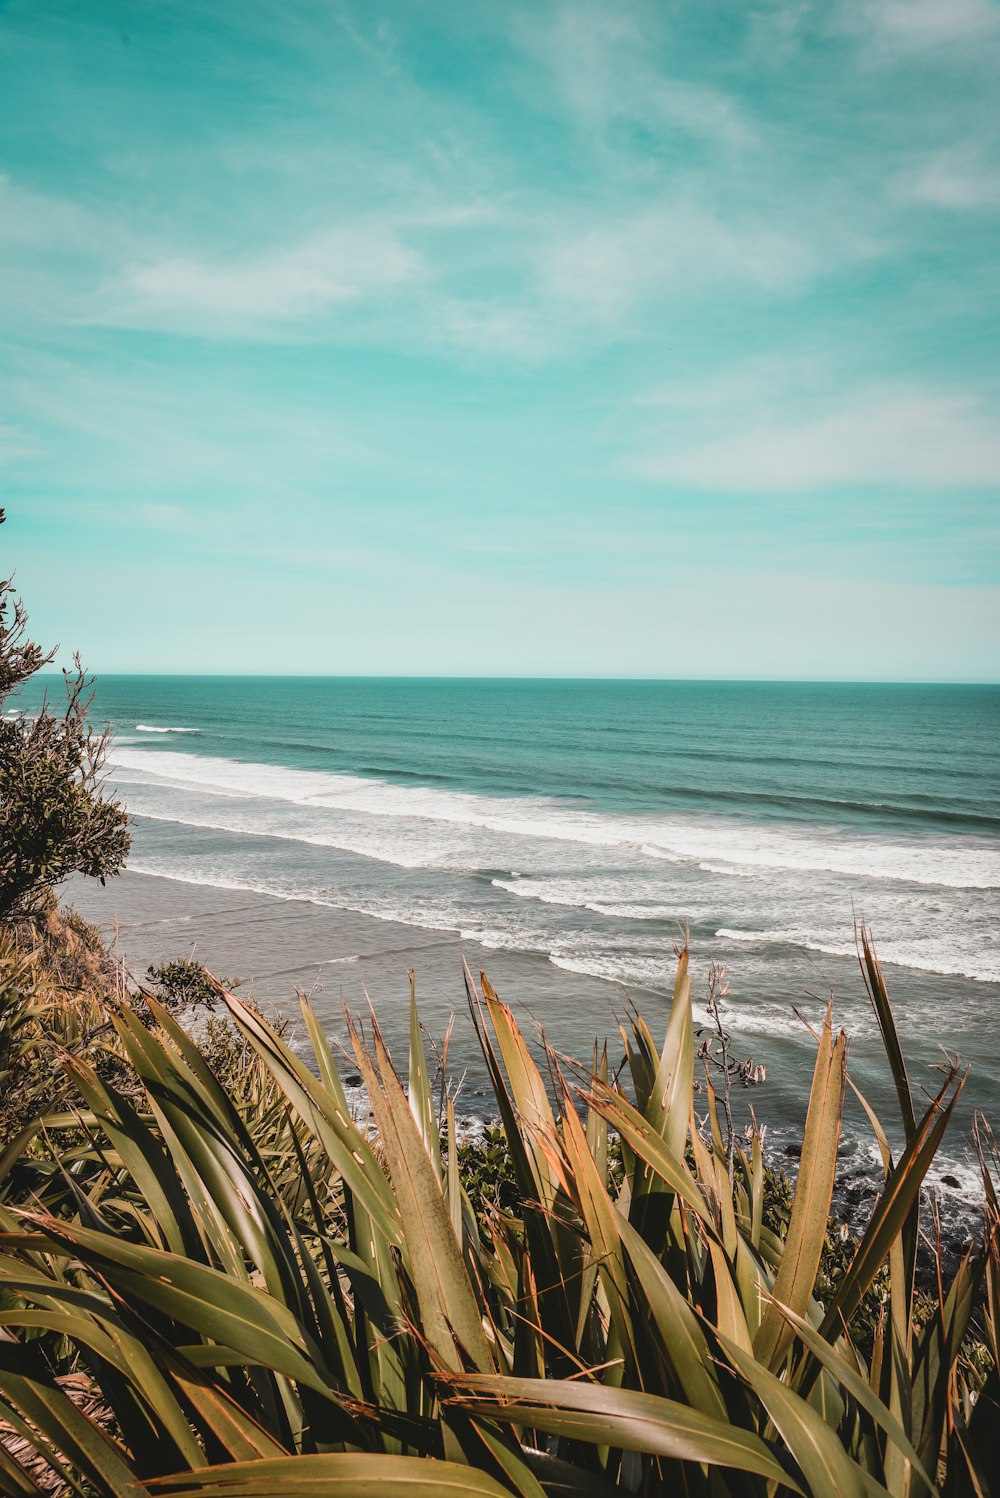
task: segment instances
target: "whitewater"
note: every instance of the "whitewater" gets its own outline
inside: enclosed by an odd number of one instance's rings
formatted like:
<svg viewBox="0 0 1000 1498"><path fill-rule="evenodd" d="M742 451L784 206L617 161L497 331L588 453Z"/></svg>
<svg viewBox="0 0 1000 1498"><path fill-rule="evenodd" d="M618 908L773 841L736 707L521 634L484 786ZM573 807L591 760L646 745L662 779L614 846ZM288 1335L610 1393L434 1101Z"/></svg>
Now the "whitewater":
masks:
<svg viewBox="0 0 1000 1498"><path fill-rule="evenodd" d="M627 993L658 1023L668 1002L677 945L691 943L696 1020L704 1022L708 964L725 963L731 986L724 1017L739 1050L768 1065L767 1097L754 1104L768 1118L776 1148L796 1139L814 1051L809 1031L830 998L851 1039L852 1074L880 1110L894 1107L855 954L855 924L865 919L874 931L918 1089L934 1086L942 1046L973 1060L963 1108L1000 1112L1000 689L891 685L313 680L103 677L95 708L114 733L106 774L133 817L132 871L167 879L196 903L218 891L223 915L205 930L235 964L285 1003L290 972L308 983L311 961L324 1024L340 1024L347 975L380 985L380 1016L390 1033L404 1021L405 968L417 965L427 1013L438 1021L460 993L460 949L509 978L509 996L565 1049L588 1052L594 1038L612 1037ZM942 1155L941 1177L968 1185L975 1173L961 1146ZM844 1148L872 1167L864 1120L848 1120ZM152 895L135 914L152 943L160 922Z"/></svg>
<svg viewBox="0 0 1000 1498"><path fill-rule="evenodd" d="M993 983L1000 982L996 898L1000 885L1000 842L985 836L866 831L822 822L761 824L708 812L677 811L669 816L634 810L601 810L542 796L498 796L189 752L138 747L119 740L110 764L135 816L197 829L353 854L384 867L342 877L339 895L345 906L420 924L468 929L486 944L550 948L553 960L627 983L655 980L657 926L712 927L719 943L797 947L814 953L851 955L853 912L859 910L882 929L882 956L891 963ZM294 878L294 849L273 851L274 880L257 887L336 902L338 891L330 882ZM449 876L489 875L489 891L478 885L482 920L470 924L468 897L460 899ZM393 881L391 870L426 870L428 882L420 893ZM563 918L524 914L524 904L562 908ZM614 938L622 922L647 928L623 942ZM600 918L581 921L575 935L569 914Z"/></svg>

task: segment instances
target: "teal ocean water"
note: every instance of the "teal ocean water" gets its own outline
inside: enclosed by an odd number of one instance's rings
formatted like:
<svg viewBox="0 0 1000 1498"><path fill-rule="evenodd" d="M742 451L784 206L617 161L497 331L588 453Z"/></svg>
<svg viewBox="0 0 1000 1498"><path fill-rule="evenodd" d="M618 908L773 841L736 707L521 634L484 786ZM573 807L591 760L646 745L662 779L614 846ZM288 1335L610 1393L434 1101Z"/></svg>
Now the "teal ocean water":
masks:
<svg viewBox="0 0 1000 1498"><path fill-rule="evenodd" d="M772 684L106 678L99 683L97 713L115 726L113 774L139 824L134 864L174 876L304 895L420 924L458 926L490 944L541 947L554 962L630 983L662 978L663 951L686 925L695 941L781 950L850 952L855 912L876 925L885 961L922 970L1000 984L1000 688Z"/></svg>
<svg viewBox="0 0 1000 1498"><path fill-rule="evenodd" d="M701 972L711 958L728 963L732 990L728 1014L736 1034L771 1063L794 1047L807 1058L809 1042L793 1009L836 992L860 1068L875 1064L870 1022L853 955L855 917L871 922L909 1041L929 1063L941 1042L975 1060L971 1098L1000 1112L1000 688L959 686L103 677L95 710L115 728L110 774L136 820L131 868L195 883L262 892L460 935L489 949L523 953L559 971L655 994L670 985L674 943L687 931ZM580 1044L611 1028L610 1009L580 1006Z"/></svg>
<svg viewBox="0 0 1000 1498"><path fill-rule="evenodd" d="M873 922L889 964L1000 984L1000 688L854 685L104 677L95 710L115 728L112 775L138 822L133 866L181 878L311 897L394 919L467 930L488 945L541 949L557 964L632 984L661 979L665 951L684 927L695 942L744 947L779 958L783 951L850 953L855 913Z"/></svg>

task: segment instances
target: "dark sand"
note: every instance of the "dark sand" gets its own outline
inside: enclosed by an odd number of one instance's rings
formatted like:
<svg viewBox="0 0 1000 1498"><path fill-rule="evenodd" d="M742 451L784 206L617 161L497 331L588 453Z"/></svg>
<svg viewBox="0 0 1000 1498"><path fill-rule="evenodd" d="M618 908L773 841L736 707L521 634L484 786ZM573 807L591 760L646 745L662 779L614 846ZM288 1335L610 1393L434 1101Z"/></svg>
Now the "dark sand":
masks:
<svg viewBox="0 0 1000 1498"><path fill-rule="evenodd" d="M483 968L532 1038L543 1018L547 1035L561 1052L588 1058L595 1039L616 1036L616 1016L625 1012L625 989L604 980L562 971L540 954L490 950L451 931L437 932L302 901L186 883L129 871L104 887L90 880L74 879L65 888L63 900L114 940L115 922L120 953L133 977L142 980L148 967L193 954L218 976L236 979L266 1007L297 1015L296 990L306 993L329 1034L344 1037L343 1008L366 1015L369 996L398 1064L405 1059L408 1030L409 970L415 969L420 1016L432 1039L442 1037L453 1012L457 1017L451 1047L452 1066L471 1071L464 1093L472 1110L484 1095L481 1057L468 1019L462 968L463 955L476 977ZM666 1024L673 975L670 953L666 956L663 992L631 991L656 1033Z"/></svg>
<svg viewBox="0 0 1000 1498"><path fill-rule="evenodd" d="M540 1024L560 1054L589 1060L595 1042L608 1039L611 1068L623 1058L616 1017L625 1013L628 997L637 1004L658 1040L663 1034L669 1013L674 961L665 951L663 990L630 990L605 980L563 971L540 954L488 949L451 931L436 932L323 905L127 872L104 887L91 880L71 879L62 899L114 939L131 974L141 981L148 966L193 954L218 976L236 979L266 1007L294 1018L289 1040L309 1053L295 992L305 992L330 1038L345 1042L344 1007L367 1016L369 996L398 1067L405 1070L408 1040L409 970L415 969L420 1016L432 1041L442 1038L453 1013L456 1017L448 1068L453 1081L462 1078L460 1110L467 1116L492 1117L496 1111L467 1009L462 971L463 954L476 977L482 968L512 1007L537 1055ZM739 1119L751 1103L769 1127L768 1150L773 1162L794 1173L815 1053L805 1034L798 1040L776 1037L768 1045L769 1076L763 1088L734 1095ZM956 1130L952 1130L952 1150L936 1162L931 1176L940 1177L949 1252L955 1253L979 1224L977 1177ZM854 1119L843 1137L836 1208L853 1223L863 1222L878 1180L877 1156L858 1108L847 1107ZM343 1070L354 1071L350 1054ZM694 971L696 987L705 974ZM881 1062L883 1089L889 1088Z"/></svg>

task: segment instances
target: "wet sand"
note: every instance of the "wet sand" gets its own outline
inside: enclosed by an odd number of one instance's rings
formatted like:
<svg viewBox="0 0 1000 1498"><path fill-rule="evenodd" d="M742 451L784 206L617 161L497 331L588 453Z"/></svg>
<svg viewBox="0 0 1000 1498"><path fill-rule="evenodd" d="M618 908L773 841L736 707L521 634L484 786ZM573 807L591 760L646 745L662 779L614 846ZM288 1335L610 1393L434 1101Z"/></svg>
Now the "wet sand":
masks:
<svg viewBox="0 0 1000 1498"><path fill-rule="evenodd" d="M612 1068L622 1059L616 1021L632 999L658 1039L667 1025L675 960L665 951L663 989L629 990L604 979L563 971L541 954L489 949L452 931L434 931L301 900L190 883L129 871L105 886L78 877L67 884L61 898L116 942L130 973L142 981L149 966L193 955L221 978L236 979L266 1007L292 1018L291 1042L306 1041L295 994L306 994L331 1040L345 1042L344 1008L366 1017L370 999L398 1067L405 1067L408 1042L409 971L414 968L421 1019L432 1042L441 1040L453 1014L456 1018L449 1054L449 1076L462 1080L460 1109L467 1117L494 1117L496 1111L467 1009L462 971L463 956L476 977L484 969L516 1016L537 1056L541 1024L557 1052L588 1060L595 1044L607 1040ZM767 1048L768 1080L762 1088L734 1094L739 1119L751 1103L768 1128L767 1149L773 1163L795 1173L815 1053L804 1032L799 1039L771 1036ZM931 1172L941 1191L952 1252L978 1227L978 1178L957 1129ZM878 1180L877 1154L859 1110L848 1101L836 1206L851 1222L863 1221ZM695 990L703 985L708 964L693 963ZM961 1122L968 1128L971 1109Z"/></svg>
<svg viewBox="0 0 1000 1498"><path fill-rule="evenodd" d="M415 969L420 1016L432 1039L442 1037L452 1014L457 1016L451 1047L453 1066L471 1071L465 1096L485 1098L480 1053L467 1018L462 955L476 976L484 969L532 1038L543 1019L547 1035L561 1053L590 1056L594 1041L616 1036L616 1015L625 1013L626 990L605 980L561 971L540 954L488 949L451 931L433 931L302 901L188 883L128 871L105 887L88 880L72 879L63 893L64 901L115 941L130 973L141 981L149 966L193 955L220 978L236 979L261 1002L286 1014L297 1014L296 991L305 992L329 1034L344 1036L343 1008L366 1015L370 998L390 1046L404 1059L408 1033L409 970ZM630 990L655 1032L666 1023L674 964L667 953L663 991Z"/></svg>

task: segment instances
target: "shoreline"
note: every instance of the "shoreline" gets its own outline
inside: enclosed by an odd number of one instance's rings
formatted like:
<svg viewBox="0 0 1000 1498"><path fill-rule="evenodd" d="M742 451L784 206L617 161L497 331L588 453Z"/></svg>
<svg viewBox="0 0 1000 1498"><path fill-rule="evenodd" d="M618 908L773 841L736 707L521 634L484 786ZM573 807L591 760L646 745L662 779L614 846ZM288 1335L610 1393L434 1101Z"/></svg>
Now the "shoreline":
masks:
<svg viewBox="0 0 1000 1498"><path fill-rule="evenodd" d="M477 978L481 967L513 1010L536 1057L540 1028L559 1053L587 1060L595 1043L608 1039L610 1064L616 1064L617 1019L628 999L637 1004L655 1035L665 1027L672 997L673 959L665 955L663 989L628 989L608 979L567 972L539 953L491 949L454 931L431 930L298 898L195 883L128 869L105 888L79 876L66 884L59 897L114 942L133 977L144 978L147 967L194 954L218 977L235 979L265 1006L292 1018L292 1041L298 1039L297 989L309 999L325 1031L335 1043L345 1044L344 1006L363 1016L370 1000L398 1066L406 1058L409 1036L409 970L414 968L420 1017L432 1045L440 1042L453 1015L456 1019L449 1052L449 1073L461 1082L462 1112L482 1124L496 1114L472 1025L466 1021L462 955ZM734 1094L739 1117L750 1103L767 1129L766 1154L772 1166L793 1176L815 1054L800 1040L771 1036L768 1077L761 1090ZM876 1148L863 1118L847 1101L834 1211L853 1227L863 1222L880 1177ZM965 1121L952 1127L950 1147L939 1157L931 1183L939 1190L953 1254L978 1226L978 1174L963 1149ZM605 1033L595 1035L580 1019L606 1013ZM742 1038L734 1035L736 1055L745 1053ZM703 978L700 958L693 976L697 985ZM896 1112L881 1110L890 1124Z"/></svg>
<svg viewBox="0 0 1000 1498"><path fill-rule="evenodd" d="M148 967L193 954L217 976L237 980L262 1003L296 1018L296 991L305 993L327 1031L339 1039L344 1036L343 1007L364 1014L370 998L387 1041L405 1053L409 1030L409 970L415 970L419 1016L433 1042L441 1039L453 1014L460 1019L466 1006L462 967L463 955L476 978L482 968L515 1012L530 1043L540 1027L562 1053L590 1055L594 1041L617 1035L616 1014L624 1011L626 988L612 980L566 972L540 953L492 949L456 931L430 929L297 898L196 883L127 870L104 888L80 877L68 882L59 895L65 904L100 927L136 978L143 978ZM665 964L663 989L630 988L627 992L657 1029L666 1022L673 982L672 959ZM457 1072L482 1070L482 1059L470 1025L456 1023L449 1056ZM604 1032L583 1034L579 1015L606 1014Z"/></svg>

